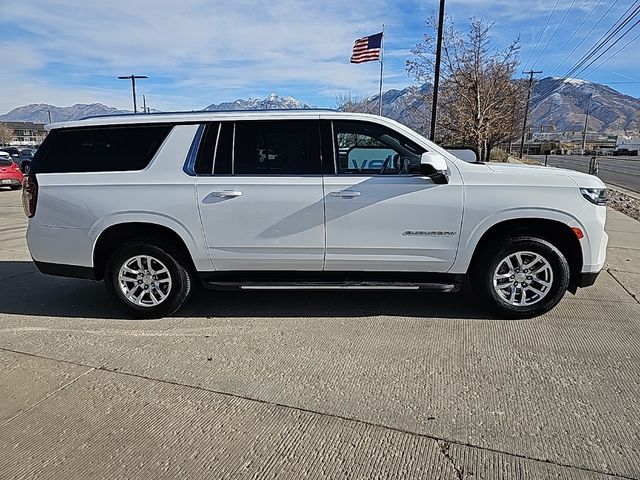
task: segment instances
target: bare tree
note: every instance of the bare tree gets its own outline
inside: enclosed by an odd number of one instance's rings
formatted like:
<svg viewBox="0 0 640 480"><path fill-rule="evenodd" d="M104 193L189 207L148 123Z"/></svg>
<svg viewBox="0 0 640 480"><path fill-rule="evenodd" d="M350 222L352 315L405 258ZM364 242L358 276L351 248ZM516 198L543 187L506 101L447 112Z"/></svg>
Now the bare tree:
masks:
<svg viewBox="0 0 640 480"><path fill-rule="evenodd" d="M490 35L491 25L480 19L471 18L468 31L464 33L457 30L449 17L445 24L441 71L441 83L438 107L437 141L449 144L467 144L477 148L481 159L488 160L491 149L516 137L517 133L515 127L522 115L522 83L513 79L519 63L519 39L514 40L504 51L493 47ZM407 61L407 70L418 82L431 82L434 68L435 37L425 33L423 40L412 51L414 59ZM436 31L436 20L434 14L427 22L428 31Z"/></svg>
<svg viewBox="0 0 640 480"><path fill-rule="evenodd" d="M9 128L6 124L2 123L0 123L0 145L8 145L11 141L13 138L13 130Z"/></svg>
<svg viewBox="0 0 640 480"><path fill-rule="evenodd" d="M378 112L378 103L377 97L368 98L361 94L351 91L350 91L336 95L335 104L336 109L345 112L369 113L374 114Z"/></svg>

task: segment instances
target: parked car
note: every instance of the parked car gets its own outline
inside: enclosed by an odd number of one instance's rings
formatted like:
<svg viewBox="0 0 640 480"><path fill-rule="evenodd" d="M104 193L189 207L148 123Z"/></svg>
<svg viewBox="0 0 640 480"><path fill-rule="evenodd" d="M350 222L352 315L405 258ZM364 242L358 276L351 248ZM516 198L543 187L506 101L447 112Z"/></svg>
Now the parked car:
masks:
<svg viewBox="0 0 640 480"><path fill-rule="evenodd" d="M133 317L147 318L171 315L186 301L196 281L217 289L354 288L456 291L468 282L487 305L508 318L523 318L542 314L555 306L566 292L593 284L604 265L608 237L604 230L607 200L605 185L596 177L569 170L509 164L487 164L464 161L397 122L380 116L319 110L171 114L101 117L54 125L33 159L22 196L28 220L27 242L35 263L42 273L102 280L119 306Z"/></svg>
<svg viewBox="0 0 640 480"><path fill-rule="evenodd" d="M23 179L23 175L18 166L12 159L8 152L0 151L0 187L8 187L12 190L16 190L21 188Z"/></svg>
<svg viewBox="0 0 640 480"><path fill-rule="evenodd" d="M16 147L0 147L0 151L7 153L13 158L18 158L20 154L20 150Z"/></svg>
<svg viewBox="0 0 640 480"><path fill-rule="evenodd" d="M31 161L36 150L34 149L25 148L21 150L18 156L14 156L12 157L15 163L19 166L22 171L23 169L23 163Z"/></svg>

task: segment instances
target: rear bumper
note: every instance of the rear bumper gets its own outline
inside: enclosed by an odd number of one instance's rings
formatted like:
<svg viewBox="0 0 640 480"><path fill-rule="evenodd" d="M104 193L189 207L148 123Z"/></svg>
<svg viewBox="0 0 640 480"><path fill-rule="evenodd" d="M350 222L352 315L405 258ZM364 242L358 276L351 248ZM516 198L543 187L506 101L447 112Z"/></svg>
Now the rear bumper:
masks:
<svg viewBox="0 0 640 480"><path fill-rule="evenodd" d="M44 274L63 277L86 279L94 280L96 279L94 269L90 267L86 267L73 265L61 264L45 262L34 260L34 262L39 271Z"/></svg>
<svg viewBox="0 0 640 480"><path fill-rule="evenodd" d="M3 177L5 178L0 178L0 187L5 186L10 186L14 187L22 185L22 181L20 179L14 178L9 178Z"/></svg>

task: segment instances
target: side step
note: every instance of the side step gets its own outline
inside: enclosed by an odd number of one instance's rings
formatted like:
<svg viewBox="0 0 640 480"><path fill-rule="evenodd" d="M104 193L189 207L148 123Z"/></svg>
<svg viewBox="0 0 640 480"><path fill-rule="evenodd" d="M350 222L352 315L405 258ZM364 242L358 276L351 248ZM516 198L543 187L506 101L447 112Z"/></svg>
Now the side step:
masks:
<svg viewBox="0 0 640 480"><path fill-rule="evenodd" d="M247 290L420 290L447 293L459 291L460 287L459 283L417 283L395 282L287 282L234 282L210 281L204 283L204 287L220 290L234 290L238 289Z"/></svg>

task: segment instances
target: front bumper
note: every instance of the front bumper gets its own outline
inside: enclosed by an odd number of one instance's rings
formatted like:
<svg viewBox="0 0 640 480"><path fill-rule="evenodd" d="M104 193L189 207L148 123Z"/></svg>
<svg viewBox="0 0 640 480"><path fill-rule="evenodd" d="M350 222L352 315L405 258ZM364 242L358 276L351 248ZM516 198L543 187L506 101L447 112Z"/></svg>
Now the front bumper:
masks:
<svg viewBox="0 0 640 480"><path fill-rule="evenodd" d="M581 288L592 286L596 281L597 278L600 273L600 271L596 272L584 272L577 274L575 282L572 282L576 287Z"/></svg>

